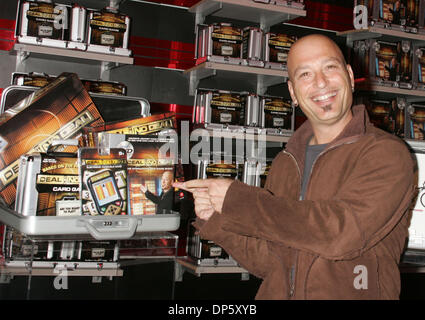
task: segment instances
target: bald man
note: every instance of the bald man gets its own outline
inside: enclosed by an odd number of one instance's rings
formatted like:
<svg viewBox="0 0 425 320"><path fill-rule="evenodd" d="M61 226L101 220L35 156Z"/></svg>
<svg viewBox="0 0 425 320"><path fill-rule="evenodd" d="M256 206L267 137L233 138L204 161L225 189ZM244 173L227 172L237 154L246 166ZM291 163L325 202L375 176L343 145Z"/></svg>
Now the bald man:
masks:
<svg viewBox="0 0 425 320"><path fill-rule="evenodd" d="M264 280L257 294L256 299L399 299L400 277L398 266L408 232L409 208L415 190L413 162L403 141L375 127L370 123L363 105L353 106L354 77L351 67L347 65L339 47L330 39L321 35L309 35L298 40L291 48L288 58L288 88L294 105L300 107L308 119L293 135L282 152L274 159L264 189L250 186L237 181L222 179L194 180L174 185L193 192L197 217L195 225L199 230L201 237L212 240L221 246L251 273Z"/></svg>
<svg viewBox="0 0 425 320"><path fill-rule="evenodd" d="M163 214L168 210L172 210L173 206L174 194L172 185L174 176L171 171L166 171L162 174L161 181L161 185L162 191L160 195L156 195L149 191L145 185L141 184L141 190L147 198L157 205L156 212L158 214Z"/></svg>

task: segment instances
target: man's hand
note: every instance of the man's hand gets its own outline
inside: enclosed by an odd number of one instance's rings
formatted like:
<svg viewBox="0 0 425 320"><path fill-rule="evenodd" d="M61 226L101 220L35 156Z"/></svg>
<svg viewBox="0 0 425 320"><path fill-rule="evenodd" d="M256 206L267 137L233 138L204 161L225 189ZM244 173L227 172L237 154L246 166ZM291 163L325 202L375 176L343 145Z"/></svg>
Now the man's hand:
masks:
<svg viewBox="0 0 425 320"><path fill-rule="evenodd" d="M198 188L192 192L193 194L194 199L195 211L196 214L200 219L207 220L212 216L215 211L214 208L211 203L207 188Z"/></svg>
<svg viewBox="0 0 425 320"><path fill-rule="evenodd" d="M218 179L200 179L192 180L182 183L177 182L172 185L175 187L180 188L187 191L192 192L195 200L195 211L198 217L203 219L200 215L208 218L203 220L208 220L214 211L221 214L224 201L227 191L234 180L228 179L216 178Z"/></svg>

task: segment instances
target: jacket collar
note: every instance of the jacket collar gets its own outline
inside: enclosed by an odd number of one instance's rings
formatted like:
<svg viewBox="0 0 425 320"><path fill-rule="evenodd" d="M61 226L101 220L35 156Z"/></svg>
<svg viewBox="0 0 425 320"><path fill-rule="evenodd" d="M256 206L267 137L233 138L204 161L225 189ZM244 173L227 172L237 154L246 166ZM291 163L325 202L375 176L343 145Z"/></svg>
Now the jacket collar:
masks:
<svg viewBox="0 0 425 320"><path fill-rule="evenodd" d="M367 126L370 122L364 105L356 105L352 107L353 117L340 134L331 142L327 146L325 150L336 146L342 144L353 141L365 134ZM286 145L286 151L293 155L298 163L302 173L304 165L306 146L313 134L312 126L309 120L307 120L297 129Z"/></svg>

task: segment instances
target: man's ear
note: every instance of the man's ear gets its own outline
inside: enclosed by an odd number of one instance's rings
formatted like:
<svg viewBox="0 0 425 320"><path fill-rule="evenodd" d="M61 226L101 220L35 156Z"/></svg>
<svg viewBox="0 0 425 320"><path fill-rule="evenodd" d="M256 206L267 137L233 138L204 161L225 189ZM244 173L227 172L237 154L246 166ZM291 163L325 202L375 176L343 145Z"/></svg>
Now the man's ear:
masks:
<svg viewBox="0 0 425 320"><path fill-rule="evenodd" d="M293 85L291 81L292 80L288 80L287 82L288 86L288 88L291 98L293 102L293 104L297 106L298 104L298 102L295 95Z"/></svg>
<svg viewBox="0 0 425 320"><path fill-rule="evenodd" d="M348 64L346 65L347 69L350 79L352 89L354 89L355 83L354 79L354 75L351 65Z"/></svg>

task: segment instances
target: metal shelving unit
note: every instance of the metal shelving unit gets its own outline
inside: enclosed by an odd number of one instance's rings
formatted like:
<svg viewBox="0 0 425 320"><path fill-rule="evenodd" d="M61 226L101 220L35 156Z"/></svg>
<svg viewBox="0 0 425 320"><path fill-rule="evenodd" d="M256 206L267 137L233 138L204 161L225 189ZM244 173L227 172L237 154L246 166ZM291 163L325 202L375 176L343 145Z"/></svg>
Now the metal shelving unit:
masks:
<svg viewBox="0 0 425 320"><path fill-rule="evenodd" d="M241 126L241 130L220 129L214 128L212 125L211 127L206 124L204 125L200 124L194 126L194 130L199 129L203 129L197 131L197 136L202 136L212 138L221 138L232 139L249 140L254 142L263 143L271 142L282 143L286 143L293 134L289 132L283 132L278 135L267 134L264 129L259 129L254 127L250 128L246 128L243 132Z"/></svg>
<svg viewBox="0 0 425 320"><path fill-rule="evenodd" d="M189 12L195 13L195 26L204 22L206 16L211 15L213 16L248 21L259 24L260 28L266 31L273 25L287 21L298 17L302 17L306 16L306 11L295 6L282 6L255 2L251 0L203 0L189 8ZM286 81L288 77L287 71L269 69L258 67L235 65L205 61L183 72L190 77L189 89L189 95L193 95L200 80L214 76L221 76L232 79L240 77L243 74L244 79L256 85L258 94L264 94L269 86L275 85Z"/></svg>
<svg viewBox="0 0 425 320"><path fill-rule="evenodd" d="M425 34L419 33L415 33L407 32L400 30L396 28L386 28L379 26L371 26L365 29L357 29L340 32L336 32L338 36L343 36L347 37L347 41L352 41L369 39L374 38L381 38L382 40L389 39L407 39L415 41L424 42L425 44Z"/></svg>
<svg viewBox="0 0 425 320"><path fill-rule="evenodd" d="M65 241L91 241L98 240L88 235L82 236L65 235L61 236L38 236L34 238L30 237L24 235L25 239L30 242L31 250L30 257L15 257L9 252L6 256L5 260L0 267L0 283L9 283L16 276L27 276L28 280L26 296L29 300L31 289L31 281L33 276L45 276L52 277L65 276L92 277L92 282L97 283L101 282L102 277L122 277L124 273L123 267L144 264L170 261L176 263L178 244L178 236L168 232L145 232L124 240L133 241L131 240L141 241L145 246L136 249L132 248L132 255L124 254L122 259L118 256L116 261L83 261L75 258L68 260L56 260L34 259L34 255L37 250L37 244L48 241L60 242ZM153 241L162 239L173 240L170 245L158 245ZM172 297L174 297L174 283L173 281L172 292ZM121 243L118 240L118 247Z"/></svg>
<svg viewBox="0 0 425 320"><path fill-rule="evenodd" d="M31 56L36 58L45 57L43 58L49 57L55 59L59 59L63 61L85 63L93 64L93 61L97 61L100 67L100 78L104 80L109 80L109 74L110 70L123 65L133 64L135 58L124 56L83 51L73 49L69 49L50 47L47 46L16 43L12 52L12 53L16 54L16 72L23 72L25 68L24 64L25 60Z"/></svg>
<svg viewBox="0 0 425 320"><path fill-rule="evenodd" d="M228 79L240 79L242 73L243 79L257 86L257 94L264 94L268 87L274 85L285 82L288 77L287 71L240 65L236 65L206 61L191 68L184 71L184 74L188 75L190 80L189 87L189 95L194 95L200 80L214 76L222 76Z"/></svg>
<svg viewBox="0 0 425 320"><path fill-rule="evenodd" d="M79 60L85 60L98 61L99 63L106 62L121 64L133 64L134 58L130 57L111 54L100 53L70 49L50 47L42 45L36 45L16 43L14 46L14 50L20 55L27 56L31 54L38 55L46 55L57 56L61 57L61 60L68 58Z"/></svg>
<svg viewBox="0 0 425 320"><path fill-rule="evenodd" d="M247 0L203 0L188 9L190 10L188 11L196 14L195 24L203 23L205 16L212 15L218 17L230 18L258 23L262 29L267 29L271 26L278 23L293 19L297 17L302 17L306 16L306 11L294 6L281 6L256 2Z"/></svg>
<svg viewBox="0 0 425 320"><path fill-rule="evenodd" d="M197 265L189 258L178 258L177 261L177 265L176 265L178 269L175 274L175 281L182 281L183 273L186 271L199 277L203 274L227 274L231 273L236 274L242 274L242 280L249 280L249 274L247 270L239 266L227 266L223 265L211 266L203 266Z"/></svg>
<svg viewBox="0 0 425 320"><path fill-rule="evenodd" d="M352 30L337 32L337 35L346 38L346 44L347 48L353 48L353 41L372 39L377 39L385 41L399 41L405 39L410 40L415 44L425 44L425 34L421 33L413 33L404 31L396 27L386 27L379 25L374 25L364 29ZM366 91L378 93L383 96L404 96L408 102L412 102L416 100L422 100L425 95L425 91L412 88L413 89L408 89L386 86L370 82L366 78L365 80L356 84L356 90Z"/></svg>
<svg viewBox="0 0 425 320"><path fill-rule="evenodd" d="M195 14L195 26L204 23L206 17L210 16L248 21L258 25L263 31L268 31L271 26L280 23L299 17L306 17L306 11L295 6L282 6L255 2L251 0L203 0L188 9ZM197 65L182 72L189 77L189 95L194 95L201 80L213 77L223 78L238 81L242 79L257 89L256 93L261 95L265 94L268 87L286 82L288 78L288 71L243 65L230 64L211 61L204 61L200 60ZM266 134L266 131L256 128L234 129L218 129L212 126L204 125L196 125L194 129L203 129L198 135L213 138L238 139L264 145L274 143L282 144L289 140L291 133L284 133L277 135ZM223 265L211 266L198 265L188 257L177 259L176 281L181 281L184 272L186 271L196 275L209 274L230 273L241 274L243 280L249 279L248 271L238 266L227 266Z"/></svg>

